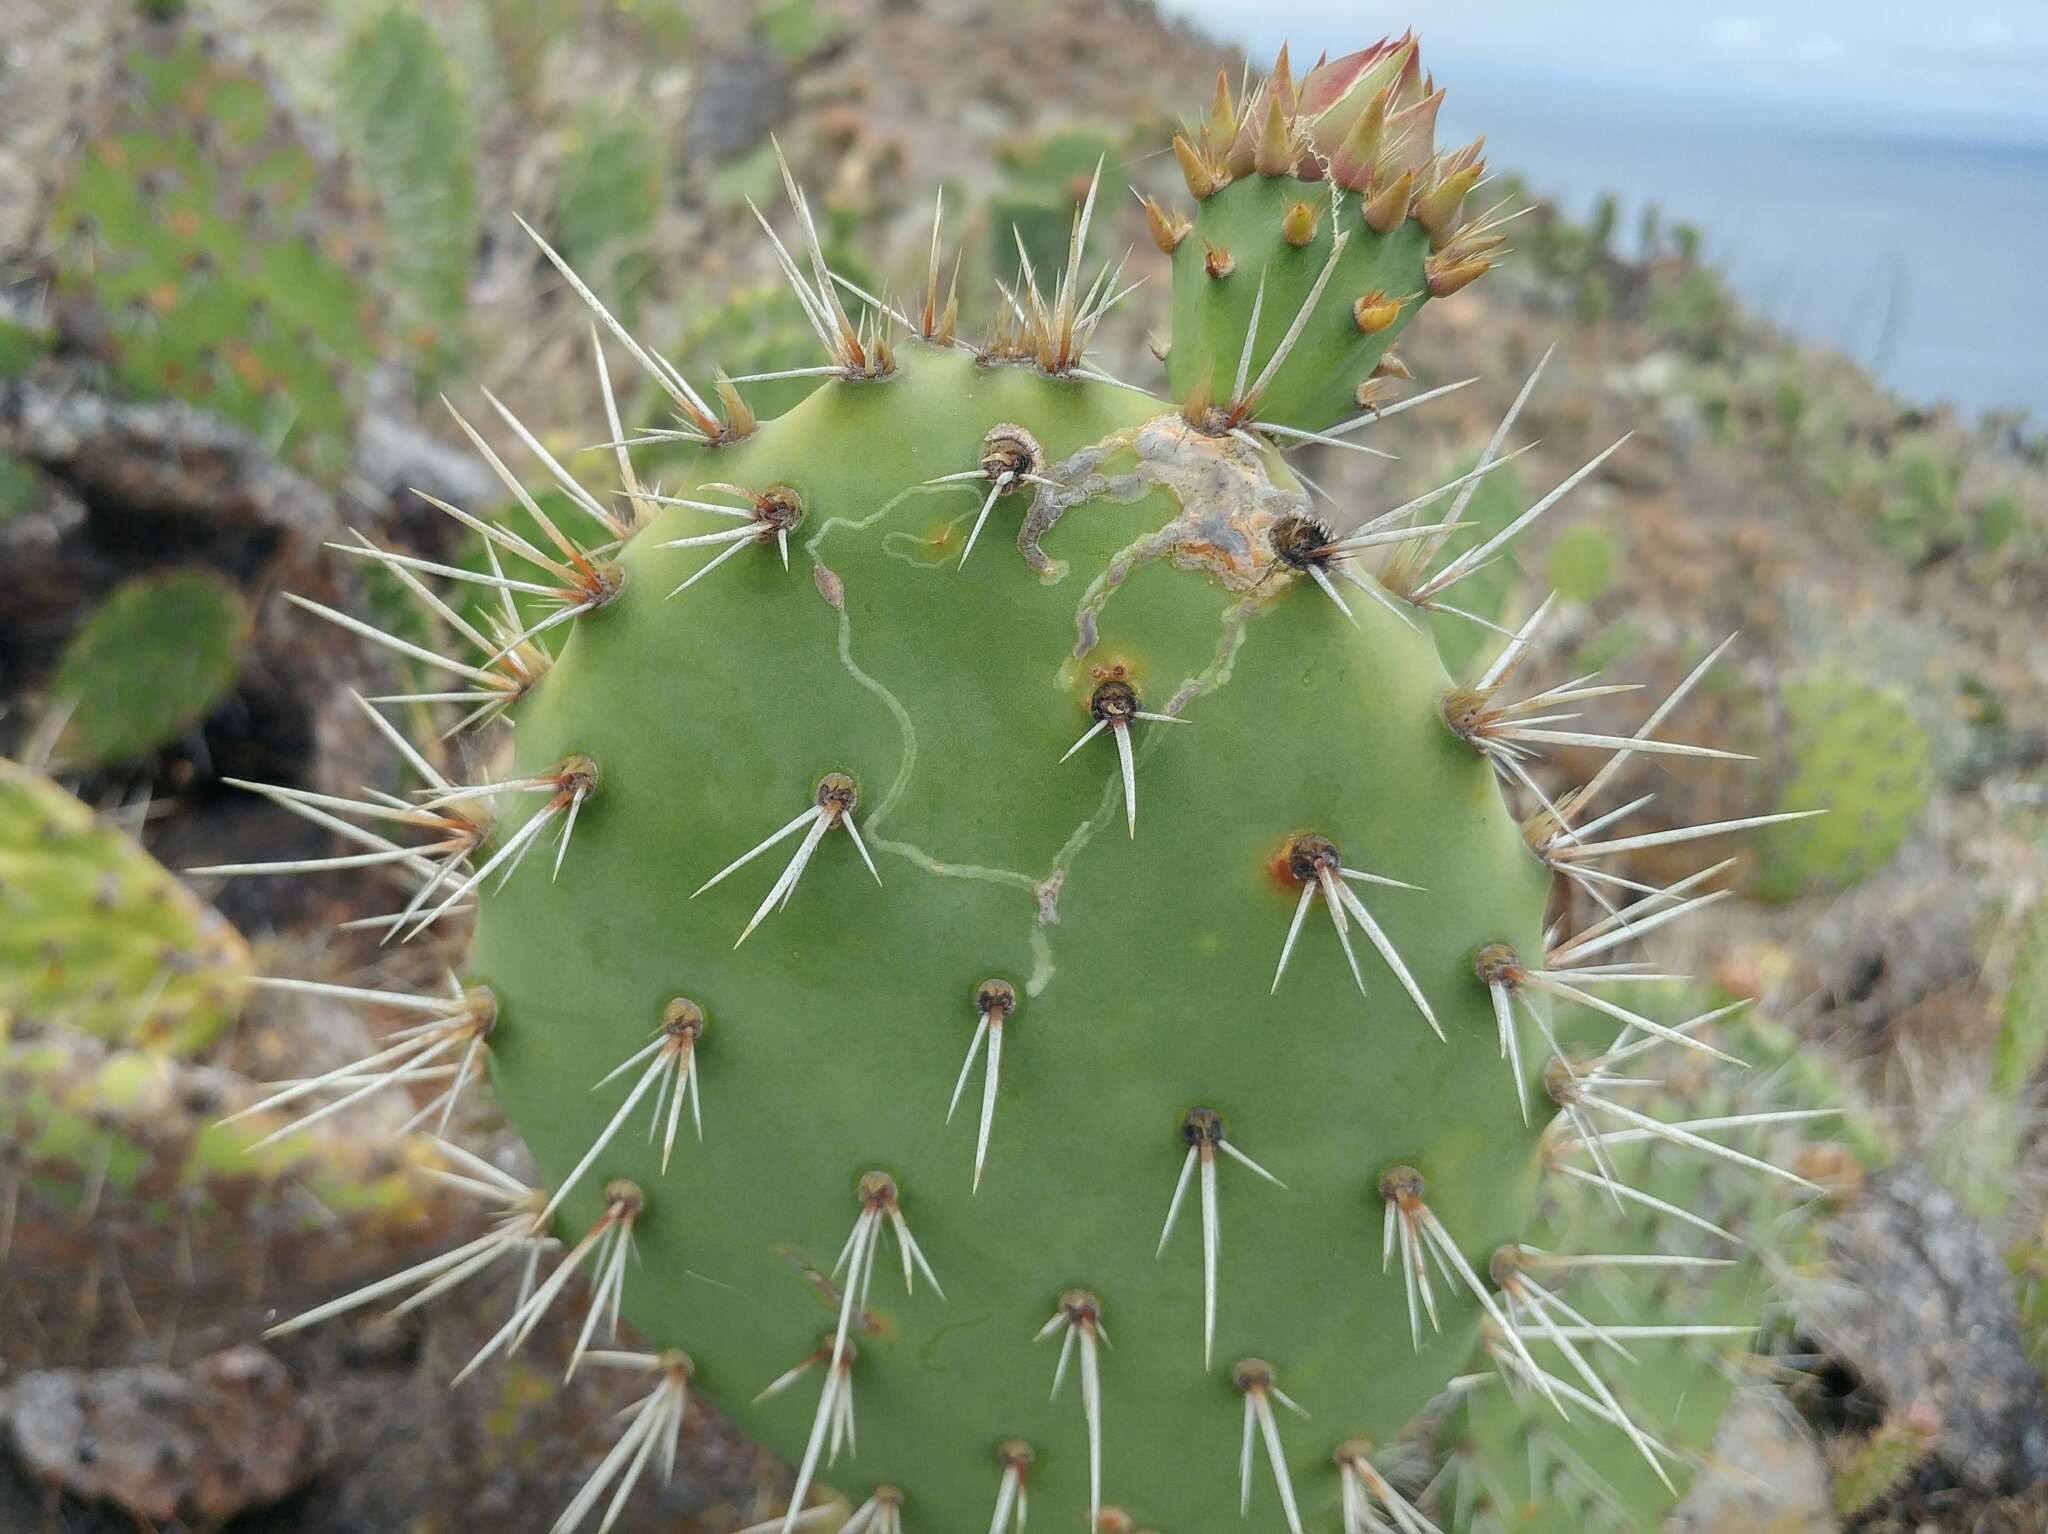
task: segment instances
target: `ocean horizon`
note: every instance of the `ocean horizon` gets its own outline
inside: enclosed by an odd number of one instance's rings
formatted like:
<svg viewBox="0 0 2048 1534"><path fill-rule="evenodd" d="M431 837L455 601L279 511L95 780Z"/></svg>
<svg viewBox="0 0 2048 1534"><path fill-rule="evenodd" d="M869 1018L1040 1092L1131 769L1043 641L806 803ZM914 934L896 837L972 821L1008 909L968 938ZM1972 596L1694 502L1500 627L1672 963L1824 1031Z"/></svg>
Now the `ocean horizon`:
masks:
<svg viewBox="0 0 2048 1534"><path fill-rule="evenodd" d="M1703 253L1754 313L1799 339L1849 356L1909 400L1950 403L1967 415L2017 410L2048 421L2048 305L2041 297L2043 251L2048 251L2048 143L1960 122L1924 121L1892 127L1778 98L1709 98L1595 82L1556 82L1547 90L1475 71L1452 76L1440 142L1459 143L1484 129L1493 164L1523 176L1533 194L1579 219L1605 194L1618 199L1617 246L1632 249L1643 209L1655 203L1666 227L1685 221L1701 229Z"/></svg>

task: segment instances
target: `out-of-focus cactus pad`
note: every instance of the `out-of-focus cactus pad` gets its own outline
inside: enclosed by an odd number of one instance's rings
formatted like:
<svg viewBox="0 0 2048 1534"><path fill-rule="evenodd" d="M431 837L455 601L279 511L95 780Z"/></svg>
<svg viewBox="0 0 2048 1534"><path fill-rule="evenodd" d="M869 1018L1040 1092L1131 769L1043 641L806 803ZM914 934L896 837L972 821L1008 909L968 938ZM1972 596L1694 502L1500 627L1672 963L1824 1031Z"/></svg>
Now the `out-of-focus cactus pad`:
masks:
<svg viewBox="0 0 2048 1534"><path fill-rule="evenodd" d="M1911 834L1931 794L1933 779L1929 739L1899 691L1833 673L1787 682L1779 693L1784 732L1774 810L1826 808L1827 815L1767 828L1758 838L1754 893L1765 899L1787 899L1814 888L1839 887L1854 883L1891 858Z"/></svg>
<svg viewBox="0 0 2048 1534"><path fill-rule="evenodd" d="M339 115L362 177L375 194L388 234L386 267L396 292L397 318L409 347L425 354L432 362L451 361L466 306L477 226L470 108L455 78L453 63L428 22L395 6L366 26L351 42L341 62Z"/></svg>
<svg viewBox="0 0 2048 1534"><path fill-rule="evenodd" d="M107 823L45 776L17 764L0 760L0 1023L58 1025L156 1050L184 1053L202 1048L236 1017L244 990L249 958L241 937L119 829Z"/></svg>
<svg viewBox="0 0 2048 1534"><path fill-rule="evenodd" d="M251 620L235 587L207 569L185 568L135 578L115 590L74 632L60 658L48 690L56 706L70 710L59 749L64 761L90 765L133 760L169 743L203 719L230 695L240 672Z"/></svg>
<svg viewBox="0 0 2048 1534"><path fill-rule="evenodd" d="M46 240L55 255L57 297L89 329L117 384L138 396L184 398L282 443L299 466L330 474L346 463L354 432L356 374L378 355L379 315L354 273L371 260L364 219L349 204L340 179L277 101L260 71L191 28L145 27L117 56L105 91L50 208Z"/></svg>

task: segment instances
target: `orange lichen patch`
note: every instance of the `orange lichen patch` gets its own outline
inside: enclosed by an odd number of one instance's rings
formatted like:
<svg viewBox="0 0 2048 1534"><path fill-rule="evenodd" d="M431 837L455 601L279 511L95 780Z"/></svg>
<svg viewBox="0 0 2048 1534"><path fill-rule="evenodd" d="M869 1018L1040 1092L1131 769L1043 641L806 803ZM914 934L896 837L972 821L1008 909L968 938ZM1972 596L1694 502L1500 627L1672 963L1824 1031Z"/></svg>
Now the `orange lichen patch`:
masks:
<svg viewBox="0 0 2048 1534"><path fill-rule="evenodd" d="M267 380L267 373L263 364L253 351L244 346L234 346L227 354L228 365L239 381L247 388L253 391L262 390Z"/></svg>

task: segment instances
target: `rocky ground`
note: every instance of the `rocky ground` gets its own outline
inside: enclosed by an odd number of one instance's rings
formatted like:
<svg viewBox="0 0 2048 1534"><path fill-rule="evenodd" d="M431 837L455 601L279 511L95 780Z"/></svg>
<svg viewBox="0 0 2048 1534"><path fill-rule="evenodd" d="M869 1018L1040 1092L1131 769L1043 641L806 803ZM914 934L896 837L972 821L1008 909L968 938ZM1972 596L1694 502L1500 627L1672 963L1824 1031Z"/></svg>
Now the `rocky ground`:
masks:
<svg viewBox="0 0 2048 1534"><path fill-rule="evenodd" d="M1926 1425L1910 1469L1851 1517L1854 1529L2038 1529L2047 1470L2035 1295L2048 1283L2048 1175L2038 1070L1991 1088L2015 1015L2048 1005L2031 991L2048 841L2048 439L1893 399L1854 369L1752 325L1679 250L1627 263L1536 212L1506 268L1436 309L1405 357L1419 387L1474 375L1479 384L1384 428L1398 464L1324 451L1303 466L1362 517L1472 455L1545 348L1557 348L1525 417L1525 485L1551 484L1627 430L1636 436L1581 496L1574 538L1540 532L1520 561L1524 585L1569 575L1556 674L1605 662L1671 684L1709 644L1739 630L1727 687L1706 690L1671 722L1679 739L1782 736L1797 686L1847 676L1898 691L1928 742L1933 786L1894 851L1862 879L1784 901L1729 900L1681 955L1794 1030L1803 1073L1851 1103L1865 1153L1841 1175L1819 1266L1784 1273L1775 1357L1678 1525L1689 1531L1841 1527L1830 1482L1884 1424ZM643 246L642 332L688 344L707 312L769 271L740 193L772 194L763 148L772 132L883 281L914 271L943 182L974 281L986 287L996 224L989 193L1023 149L1077 123L1128 149L1119 179L1168 195L1179 180L1157 129L1241 60L1118 0L854 0L810 8L794 42L763 31L742 8L489 3L422 5L471 82L480 220L462 371L570 445L602 438L580 311L547 275L508 215L549 205L596 101L627 101L666 166ZM190 1527L356 1534L534 1524L603 1454L618 1396L597 1379L554 1385L562 1335L448 1398L440 1382L491 1327L489 1302L252 1346L265 1320L459 1232L465 1218L402 1167L392 1205L249 1239L177 1222L83 1220L0 1156L0 1528L57 1531ZM52 661L85 606L169 549L230 573L253 602L256 656L230 704L147 763L79 775L94 803L150 802L146 839L167 864L290 854L318 837L221 789L223 773L352 790L376 755L337 689L379 664L276 599L285 587L344 604L360 598L318 553L350 523L405 543L421 535L405 485L476 503L489 494L439 416L387 377L374 383L346 475L304 476L195 410L111 398L76 335L45 367L0 381L0 446L37 469L32 503L0 520L0 748L34 750ZM21 314L42 304L52 242L42 214L130 6L32 2L0 40L0 271ZM152 1134L176 1136L258 1081L343 1055L363 1025L335 1009L260 1005L180 1083ZM369 879L336 877L291 890L237 880L216 892L223 911L290 972L356 978L396 962L331 928L385 898ZM774 1510L780 1470L698 1406L674 1489L635 1501L619 1528L732 1530ZM321 5L225 0L195 10L318 109L345 31ZM1669 823L1759 812L1792 771L1768 751L1761 767L1640 777ZM1120 187L1099 252L1124 250L1156 309L1167 271ZM1101 366L1139 383L1159 376L1141 322L1126 318L1106 339ZM518 1147L480 1110L460 1134L512 1167ZM328 1153L356 1168L374 1126L347 1120ZM2010 505L2016 532L1993 541L1987 508Z"/></svg>

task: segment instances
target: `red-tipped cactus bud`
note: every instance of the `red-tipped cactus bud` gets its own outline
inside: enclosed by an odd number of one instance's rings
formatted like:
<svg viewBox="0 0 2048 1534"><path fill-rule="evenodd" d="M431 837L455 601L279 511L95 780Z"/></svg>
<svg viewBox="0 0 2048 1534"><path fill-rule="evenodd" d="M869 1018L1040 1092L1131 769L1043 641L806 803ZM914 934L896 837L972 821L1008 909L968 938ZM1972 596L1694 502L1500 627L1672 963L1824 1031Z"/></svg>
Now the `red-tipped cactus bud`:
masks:
<svg viewBox="0 0 2048 1534"><path fill-rule="evenodd" d="M1161 251L1171 256L1192 228L1191 222L1184 217L1166 208L1148 196L1142 199L1149 232Z"/></svg>
<svg viewBox="0 0 2048 1534"><path fill-rule="evenodd" d="M1414 182L1413 173L1403 173L1383 187L1367 201L1364 212L1366 222L1377 233L1384 235L1399 227L1407 218Z"/></svg>
<svg viewBox="0 0 2048 1534"><path fill-rule="evenodd" d="M1190 193L1198 200L1204 200L1213 194L1221 183L1199 153L1182 135L1176 134L1171 142Z"/></svg>
<svg viewBox="0 0 2048 1534"><path fill-rule="evenodd" d="M1387 110L1387 92L1383 88L1355 118L1331 155L1331 176L1339 185L1349 190L1363 191L1370 185L1385 127Z"/></svg>
<svg viewBox="0 0 2048 1534"><path fill-rule="evenodd" d="M1429 291L1432 297L1447 297L1476 280L1491 268L1492 261L1484 256L1466 257L1452 261L1432 260L1426 268Z"/></svg>
<svg viewBox="0 0 2048 1534"><path fill-rule="evenodd" d="M1221 124L1228 99L1227 83L1218 95L1204 134L1212 153L1223 144L1222 167L1233 178L1259 173L1318 181L1328 173L1348 189L1361 191L1405 170L1421 171L1435 159L1434 124L1440 96L1422 73L1413 37L1406 35L1333 60L1321 59L1297 85L1284 48L1270 76L1251 95L1225 130Z"/></svg>
<svg viewBox="0 0 2048 1534"><path fill-rule="evenodd" d="M1310 122L1319 148L1330 153L1351 134L1361 118L1375 113L1383 118L1387 108L1386 98L1418 53L1411 35L1397 40L1384 40L1368 48L1318 66L1303 80L1299 94L1299 114Z"/></svg>
<svg viewBox="0 0 2048 1534"><path fill-rule="evenodd" d="M1456 227L1464 200L1484 174L1484 164L1480 163L1449 173L1416 199L1415 216L1430 233L1434 242L1440 244L1447 240Z"/></svg>
<svg viewBox="0 0 2048 1534"><path fill-rule="evenodd" d="M1434 158L1435 123L1445 93L1438 89L1409 106L1401 107L1390 114L1377 171L1381 178L1406 172L1421 172Z"/></svg>

